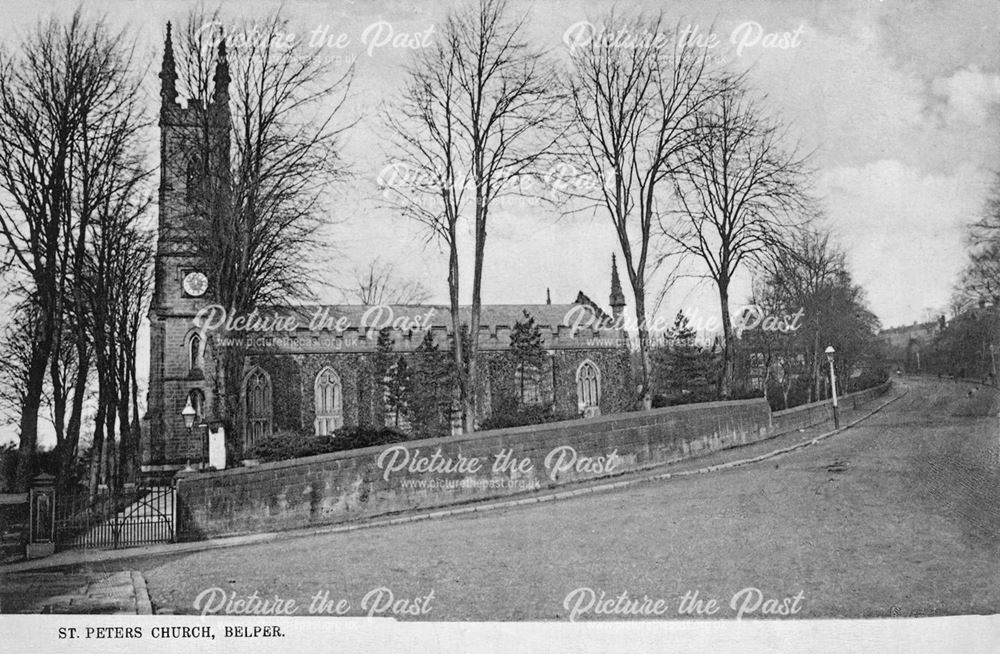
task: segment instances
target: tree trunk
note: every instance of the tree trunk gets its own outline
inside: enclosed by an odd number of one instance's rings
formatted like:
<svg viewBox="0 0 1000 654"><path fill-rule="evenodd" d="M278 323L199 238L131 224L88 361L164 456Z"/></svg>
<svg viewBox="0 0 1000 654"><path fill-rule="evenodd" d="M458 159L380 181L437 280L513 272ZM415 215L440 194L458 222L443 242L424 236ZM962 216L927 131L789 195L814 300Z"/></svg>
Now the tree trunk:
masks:
<svg viewBox="0 0 1000 654"><path fill-rule="evenodd" d="M102 388L99 392L98 405L94 423L94 434L91 449L91 455L89 475L88 489L91 500L96 496L97 491L97 487L100 482L100 473L104 449L104 437L106 402L104 398L105 392Z"/></svg>
<svg viewBox="0 0 1000 654"><path fill-rule="evenodd" d="M127 481L136 483L138 476L140 463L141 423L138 401L139 390L138 386L136 364L136 352L133 346L129 352L129 373L131 388L132 410L131 436L132 448L132 459L129 463L130 476Z"/></svg>
<svg viewBox="0 0 1000 654"><path fill-rule="evenodd" d="M63 384L60 359L61 345L61 334L54 334L53 351L49 363L50 381L52 393L51 397L53 426L55 432L57 457L61 459L61 453L65 447L65 440L66 390Z"/></svg>
<svg viewBox="0 0 1000 654"><path fill-rule="evenodd" d="M116 455L115 439L116 425L116 417L114 397L116 397L112 391L107 399L108 405L105 412L105 436L103 441L102 456L102 463L100 469L100 483L106 484L110 488L114 486L114 473L116 469L115 463Z"/></svg>
<svg viewBox="0 0 1000 654"><path fill-rule="evenodd" d="M486 234L486 215L487 209L481 196L484 181L481 163L476 172L477 190L476 223L474 239L475 245L472 301L469 332L468 383L466 397L466 410L464 430L467 434L476 430L477 419L478 389L478 341L480 321L482 276Z"/></svg>
<svg viewBox="0 0 1000 654"><path fill-rule="evenodd" d="M20 421L18 461L15 482L16 490L23 492L28 491L34 471L34 463L37 446L37 433L38 413L42 400L44 381L48 360L51 353L52 334L50 327L51 323L44 314L46 307L44 289L41 289L38 306L42 313L40 323L36 326L26 380L27 384L22 401Z"/></svg>
<svg viewBox="0 0 1000 654"><path fill-rule="evenodd" d="M769 384L771 373L771 366L772 356L769 348L768 347L767 355L765 359L765 367L763 379L763 395L770 408L770 403L768 395Z"/></svg>
<svg viewBox="0 0 1000 654"><path fill-rule="evenodd" d="M30 486L34 470L34 462L37 446L37 432L38 412L41 404L44 380L48 355L47 339L43 336L33 349L29 364L27 383L21 408L18 460L15 483L18 492L26 492Z"/></svg>
<svg viewBox="0 0 1000 654"><path fill-rule="evenodd" d="M86 390L90 362L86 346L86 333L81 329L77 339L77 355L78 361L77 374L74 386L73 397L63 450L60 454L60 466L59 483L67 488L69 476L77 456L81 426L84 397Z"/></svg>
<svg viewBox="0 0 1000 654"><path fill-rule="evenodd" d="M651 372L651 364L649 354L649 338L648 327L646 319L644 286L633 284L633 291L635 299L635 311L638 327L638 335L641 365L641 391L639 399L644 410L652 409L652 394L653 390L650 385Z"/></svg>
<svg viewBox="0 0 1000 654"><path fill-rule="evenodd" d="M820 337L819 330L814 331L814 339L812 355L812 367L813 381L815 388L815 401L819 401L821 393L821 385L823 376L820 369L820 360L819 356L820 348Z"/></svg>
<svg viewBox="0 0 1000 654"><path fill-rule="evenodd" d="M236 333L230 344L225 347L222 353L223 369L223 376L222 383L225 408L223 419L226 429L227 460L238 461L243 457L243 440L241 434L241 401L242 381L245 374L245 350L243 346L232 344L232 341L240 339L240 335Z"/></svg>
<svg viewBox="0 0 1000 654"><path fill-rule="evenodd" d="M117 341L117 330L112 329L112 335L107 341L107 351L105 380L107 385L105 419L106 423L101 472L101 482L111 487L114 482L114 476L117 471L116 458L116 438L117 406L120 395L118 384L119 345Z"/></svg>
<svg viewBox="0 0 1000 654"><path fill-rule="evenodd" d="M131 468L131 462L134 452L134 445L132 441L129 416L130 400L130 390L127 371L126 352L122 350L120 357L117 406L119 430L120 435L117 462L117 470L116 477L118 486L134 477ZM126 345L129 349L132 345L126 341Z"/></svg>
<svg viewBox="0 0 1000 654"><path fill-rule="evenodd" d="M728 279L721 279L718 283L721 309L723 333L723 367L720 388L720 394L723 399L731 398L734 372L733 364L735 344L733 340L733 335L728 298Z"/></svg>
<svg viewBox="0 0 1000 654"><path fill-rule="evenodd" d="M467 423L467 397L468 391L466 373L464 363L465 357L461 335L461 319L459 311L459 294L460 288L456 234L453 227L450 231L449 246L449 271L448 275L449 295L449 303L451 315L453 334L452 352L459 398L458 399L461 412L461 422L464 431Z"/></svg>

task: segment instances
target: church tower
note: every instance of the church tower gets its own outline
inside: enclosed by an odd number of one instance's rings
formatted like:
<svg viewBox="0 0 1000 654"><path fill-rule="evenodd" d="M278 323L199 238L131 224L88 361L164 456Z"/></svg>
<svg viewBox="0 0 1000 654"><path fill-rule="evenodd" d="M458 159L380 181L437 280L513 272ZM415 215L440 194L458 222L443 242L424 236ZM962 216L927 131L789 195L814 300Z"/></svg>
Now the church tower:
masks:
<svg viewBox="0 0 1000 654"><path fill-rule="evenodd" d="M212 382L206 375L204 343L194 324L195 314L210 303L212 279L200 267L193 245L200 223L195 214L198 196L214 171L220 190L228 185L231 120L229 105L230 74L224 38L219 43L213 90L210 98L188 98L185 106L178 101L176 62L173 49L171 27L168 22L161 68L160 151L160 175L157 244L154 267L154 289L150 312L150 363L148 404L141 449L143 471L148 474L176 470L190 463L194 465L204 460L204 428L196 426L204 421L212 395ZM181 412L189 402L197 413L194 427L188 430Z"/></svg>
<svg viewBox="0 0 1000 654"><path fill-rule="evenodd" d="M611 290L609 301L612 311L613 321L618 325L622 324L623 315L626 302L622 289L617 269L616 258L612 253Z"/></svg>

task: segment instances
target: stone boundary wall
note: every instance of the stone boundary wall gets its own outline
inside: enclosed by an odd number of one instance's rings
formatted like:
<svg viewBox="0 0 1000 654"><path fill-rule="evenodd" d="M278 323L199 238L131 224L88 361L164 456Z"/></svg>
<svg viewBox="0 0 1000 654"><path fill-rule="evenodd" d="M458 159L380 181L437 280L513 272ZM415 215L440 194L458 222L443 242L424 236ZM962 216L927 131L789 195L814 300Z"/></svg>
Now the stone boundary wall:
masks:
<svg viewBox="0 0 1000 654"><path fill-rule="evenodd" d="M828 421L833 422L832 400L824 401L808 404L772 413L772 422L775 434L806 428ZM838 398L840 407L855 408L887 393L893 384L890 379L877 386L849 394Z"/></svg>
<svg viewBox="0 0 1000 654"><path fill-rule="evenodd" d="M247 533L351 522L386 515L502 497L630 472L659 464L670 463L769 438L779 433L830 419L828 401L772 414L763 398L679 406L595 418L480 432L474 434L406 442L207 473L193 473L177 477L177 531L179 540L194 540ZM844 402L862 403L887 392L891 382L844 397Z"/></svg>
<svg viewBox="0 0 1000 654"><path fill-rule="evenodd" d="M423 440L302 458L216 472L187 474L177 477L178 538L184 540L348 522L389 514L489 499L623 473L661 463L667 463L766 438L770 431L770 410L763 398L681 406L595 418L479 432L475 434Z"/></svg>
<svg viewBox="0 0 1000 654"><path fill-rule="evenodd" d="M29 535L29 515L30 511L28 493L0 493L0 564L22 560Z"/></svg>

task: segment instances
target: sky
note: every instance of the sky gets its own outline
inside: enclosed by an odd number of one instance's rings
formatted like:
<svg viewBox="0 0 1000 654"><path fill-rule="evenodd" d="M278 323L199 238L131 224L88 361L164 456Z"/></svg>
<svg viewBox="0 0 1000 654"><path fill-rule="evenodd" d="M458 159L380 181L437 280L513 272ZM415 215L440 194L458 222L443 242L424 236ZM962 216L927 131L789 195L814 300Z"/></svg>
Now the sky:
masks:
<svg viewBox="0 0 1000 654"><path fill-rule="evenodd" d="M945 309L964 259L963 228L979 214L1000 163L1000 4L994 0L711 1L618 3L619 9L663 10L668 20L717 36L715 52L732 69L746 70L751 85L803 150L813 152L814 188L834 235L846 251L854 279L865 288L870 306L886 327L914 322ZM447 302L446 253L414 224L383 206L376 187L379 174L392 160L376 110L398 94L413 46L431 40L450 3L421 0L285 0L290 32L305 42L322 33L335 46L323 48L335 75L353 60L356 72L343 119L358 122L348 134L342 155L352 170L349 180L331 191L323 250L316 256L332 288L344 284L354 269L377 257L395 262L399 275L422 282L432 293L431 302ZM608 217L603 214L562 217L550 209L508 201L492 215L486 252L483 298L486 303L540 303L549 287L554 302L571 302L579 289L603 304L608 299L611 253L619 251ZM180 0L95 0L83 3L84 10L135 32L140 56L150 65L147 75L151 109L158 103L157 75L166 20L183 21L191 5ZM612 3L586 0L512 1L514 13L529 13L528 36L558 59L565 56L567 32L585 20L597 25ZM1 0L0 42L12 48L40 17L68 15L75 5L61 0ZM668 295L661 311L671 316L680 308L710 316L718 313L715 291L704 281L684 278ZM243 19L277 8L283 3L258 1L221 2L222 15ZM749 278L737 281L734 304L747 297ZM317 289L321 300L338 301L336 290ZM471 273L471 252L464 246L461 265ZM149 144L151 158L157 155L156 134Z"/></svg>

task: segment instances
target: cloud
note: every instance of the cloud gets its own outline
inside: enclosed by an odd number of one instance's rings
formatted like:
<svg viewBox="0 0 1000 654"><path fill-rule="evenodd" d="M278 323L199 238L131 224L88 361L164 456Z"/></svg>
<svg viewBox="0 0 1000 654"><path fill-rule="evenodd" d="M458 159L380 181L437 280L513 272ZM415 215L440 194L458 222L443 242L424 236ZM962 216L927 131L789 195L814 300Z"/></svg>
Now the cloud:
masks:
<svg viewBox="0 0 1000 654"><path fill-rule="evenodd" d="M981 72L976 67L959 69L950 76L935 78L930 85L932 96L938 102L932 107L947 124L957 123L976 126L985 124L994 106L1000 103L1000 75Z"/></svg>
<svg viewBox="0 0 1000 654"><path fill-rule="evenodd" d="M990 179L987 171L968 164L957 167L950 174L930 173L895 159L884 159L860 166L842 166L827 170L820 178L819 187L825 196L828 213L836 235L848 251L856 280L867 289L872 308L888 326L911 321L925 309L945 306L964 257L964 228L980 211Z"/></svg>

